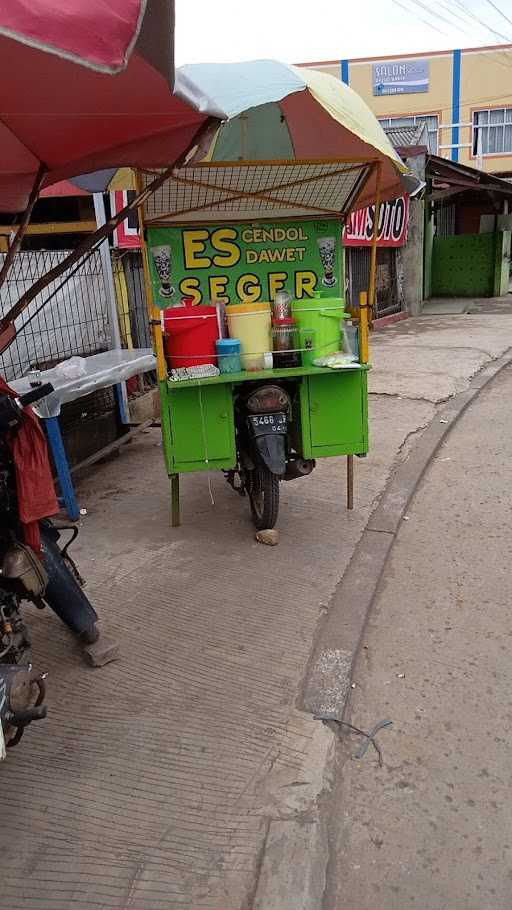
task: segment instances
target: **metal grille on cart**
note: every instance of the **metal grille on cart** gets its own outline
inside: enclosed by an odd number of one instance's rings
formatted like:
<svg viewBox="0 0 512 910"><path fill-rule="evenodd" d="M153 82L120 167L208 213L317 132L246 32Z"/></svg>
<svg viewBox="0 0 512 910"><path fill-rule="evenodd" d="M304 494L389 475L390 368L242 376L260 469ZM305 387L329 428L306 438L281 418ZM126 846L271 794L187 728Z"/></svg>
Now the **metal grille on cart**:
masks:
<svg viewBox="0 0 512 910"><path fill-rule="evenodd" d="M145 205L145 225L194 222L241 221L260 219L320 217L334 217L347 210L368 176L370 165L360 163L310 163L294 162L275 164L229 163L215 162L175 170L171 178L149 198ZM144 174L144 185L148 185L155 176L155 172Z"/></svg>

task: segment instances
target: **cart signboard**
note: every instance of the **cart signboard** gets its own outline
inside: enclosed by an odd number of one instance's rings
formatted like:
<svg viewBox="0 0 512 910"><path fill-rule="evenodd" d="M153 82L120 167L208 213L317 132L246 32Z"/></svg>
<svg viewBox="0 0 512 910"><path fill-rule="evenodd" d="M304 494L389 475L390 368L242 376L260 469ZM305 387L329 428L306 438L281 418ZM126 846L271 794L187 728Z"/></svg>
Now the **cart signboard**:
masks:
<svg viewBox="0 0 512 910"><path fill-rule="evenodd" d="M273 300L278 290L286 289L297 299L313 297L316 290L330 291L336 297L343 296L343 258L340 221L329 220L199 226L148 228L148 255L155 304L162 309L180 305L183 297L191 297L193 305L219 301L229 304L242 300L252 302Z"/></svg>

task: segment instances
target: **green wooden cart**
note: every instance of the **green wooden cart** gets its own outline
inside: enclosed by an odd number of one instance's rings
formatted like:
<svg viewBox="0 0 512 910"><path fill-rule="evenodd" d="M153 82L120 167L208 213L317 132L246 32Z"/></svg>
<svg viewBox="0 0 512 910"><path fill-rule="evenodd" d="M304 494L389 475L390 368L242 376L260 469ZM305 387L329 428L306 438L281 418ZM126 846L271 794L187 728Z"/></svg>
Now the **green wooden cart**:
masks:
<svg viewBox="0 0 512 910"><path fill-rule="evenodd" d="M175 382L167 379L160 384L162 430L166 468L172 484L172 525L179 525L179 474L214 469L233 470L237 463L233 401L238 387L249 382L292 379L297 383L299 402L292 419L292 432L301 439L301 454L306 460L335 456L364 456L368 451L367 366L359 364L341 370L313 367L266 370L252 373L224 374L212 378ZM351 464L349 460L349 503L351 507Z"/></svg>

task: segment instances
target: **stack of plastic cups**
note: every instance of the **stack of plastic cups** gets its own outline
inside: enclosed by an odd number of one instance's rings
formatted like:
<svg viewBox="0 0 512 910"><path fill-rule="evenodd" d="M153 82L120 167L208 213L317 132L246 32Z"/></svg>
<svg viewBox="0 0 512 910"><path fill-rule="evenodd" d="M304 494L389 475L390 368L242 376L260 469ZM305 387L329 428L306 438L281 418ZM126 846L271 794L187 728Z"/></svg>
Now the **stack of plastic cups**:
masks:
<svg viewBox="0 0 512 910"><path fill-rule="evenodd" d="M239 339L222 338L217 340L216 345L219 371L223 374L232 374L241 372L241 344Z"/></svg>

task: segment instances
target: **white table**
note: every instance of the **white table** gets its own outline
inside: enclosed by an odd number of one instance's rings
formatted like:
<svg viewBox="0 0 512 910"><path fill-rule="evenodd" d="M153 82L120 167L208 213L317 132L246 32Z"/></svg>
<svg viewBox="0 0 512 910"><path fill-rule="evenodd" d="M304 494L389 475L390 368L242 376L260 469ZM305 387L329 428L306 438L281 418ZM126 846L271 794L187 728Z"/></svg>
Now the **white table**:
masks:
<svg viewBox="0 0 512 910"><path fill-rule="evenodd" d="M34 381L43 384L49 382L55 387L52 393L33 406L38 415L44 422L65 506L71 520L76 521L80 514L72 479L68 460L63 441L59 421L62 404L73 401L89 394L94 391L116 385L136 375L156 369L156 359L151 349L134 349L109 351L84 358L71 358L55 367L38 373L37 378L33 374L10 382L11 387L20 395L30 391L34 388Z"/></svg>

